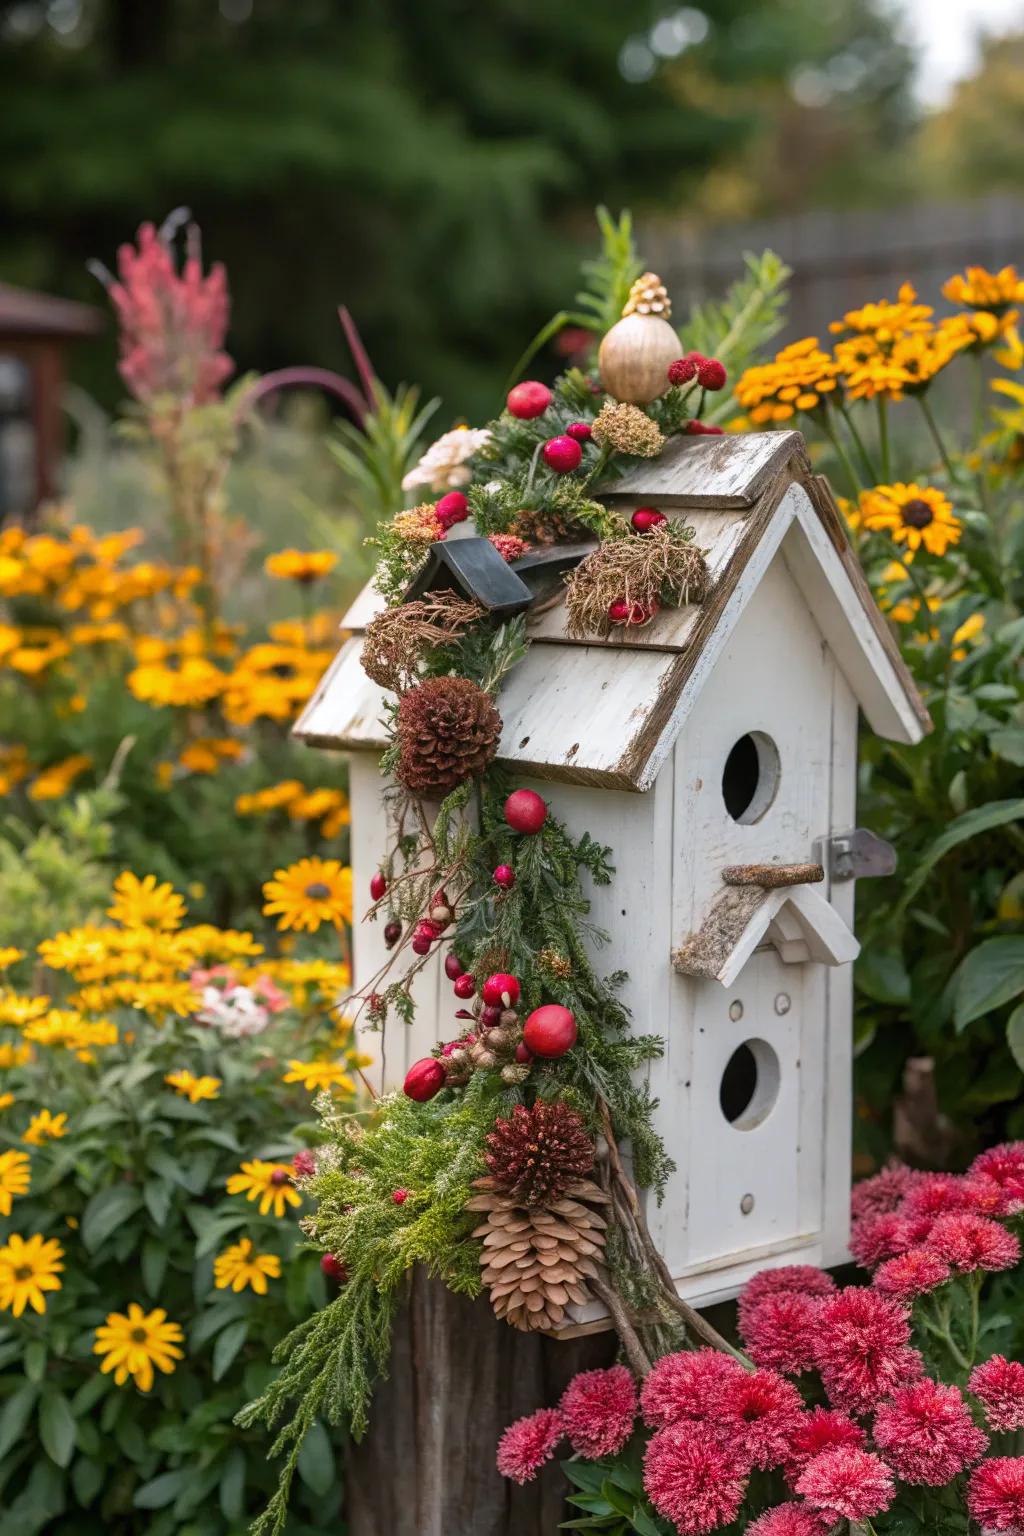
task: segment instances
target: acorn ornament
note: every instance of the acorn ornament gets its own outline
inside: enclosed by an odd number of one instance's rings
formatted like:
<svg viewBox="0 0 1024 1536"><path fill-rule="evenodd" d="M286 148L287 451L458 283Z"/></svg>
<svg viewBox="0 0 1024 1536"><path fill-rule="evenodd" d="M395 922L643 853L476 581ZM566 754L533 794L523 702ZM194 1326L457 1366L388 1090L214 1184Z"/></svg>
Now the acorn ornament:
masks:
<svg viewBox="0 0 1024 1536"><path fill-rule="evenodd" d="M617 401L643 406L655 400L669 388L668 366L679 358L679 338L669 322L671 307L667 291L655 273L645 273L632 286L622 317L604 336L599 349L599 371L603 386Z"/></svg>

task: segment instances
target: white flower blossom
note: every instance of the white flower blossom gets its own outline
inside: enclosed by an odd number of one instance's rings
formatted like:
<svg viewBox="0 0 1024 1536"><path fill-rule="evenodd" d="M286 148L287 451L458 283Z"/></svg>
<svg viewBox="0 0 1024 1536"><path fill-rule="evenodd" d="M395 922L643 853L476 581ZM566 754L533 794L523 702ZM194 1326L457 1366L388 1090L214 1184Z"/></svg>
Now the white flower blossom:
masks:
<svg viewBox="0 0 1024 1536"><path fill-rule="evenodd" d="M487 429L460 427L446 433L432 444L412 470L407 473L402 482L403 490L426 487L433 492L443 492L467 484L473 476L464 463L489 442L491 435Z"/></svg>
<svg viewBox="0 0 1024 1536"><path fill-rule="evenodd" d="M244 986L236 986L225 992L215 986L203 987L202 998L203 1007L198 1016L200 1021L216 1028L227 1038L238 1039L257 1035L267 1028L270 1016L268 1010L259 1002L251 989Z"/></svg>

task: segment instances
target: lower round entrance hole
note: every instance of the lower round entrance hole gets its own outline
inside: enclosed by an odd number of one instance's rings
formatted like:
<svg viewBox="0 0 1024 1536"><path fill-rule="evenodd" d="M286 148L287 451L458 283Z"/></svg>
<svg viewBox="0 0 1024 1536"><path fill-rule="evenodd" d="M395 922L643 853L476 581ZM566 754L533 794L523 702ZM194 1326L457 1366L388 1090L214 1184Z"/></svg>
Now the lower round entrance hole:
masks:
<svg viewBox="0 0 1024 1536"><path fill-rule="evenodd" d="M741 824L750 824L760 819L772 804L778 787L780 772L779 754L774 742L764 732L749 732L739 738L730 751L723 768L722 791L724 803L731 818Z"/></svg>
<svg viewBox="0 0 1024 1536"><path fill-rule="evenodd" d="M743 1131L752 1130L766 1119L777 1099L780 1085L779 1061L774 1049L765 1041L753 1038L742 1043L732 1054L724 1069L719 1090L720 1107L725 1118L735 1129Z"/></svg>

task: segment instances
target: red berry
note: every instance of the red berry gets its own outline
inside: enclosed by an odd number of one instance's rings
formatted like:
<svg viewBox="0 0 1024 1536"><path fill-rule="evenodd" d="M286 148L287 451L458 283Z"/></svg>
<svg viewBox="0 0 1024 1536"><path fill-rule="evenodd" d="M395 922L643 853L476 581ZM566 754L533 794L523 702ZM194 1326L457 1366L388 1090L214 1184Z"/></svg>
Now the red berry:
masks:
<svg viewBox="0 0 1024 1536"><path fill-rule="evenodd" d="M500 1002L497 1004L488 1004L483 1007L480 1012L480 1022L483 1027L491 1027L495 1026L499 1023L503 1009Z"/></svg>
<svg viewBox="0 0 1024 1536"><path fill-rule="evenodd" d="M684 432L688 435L723 435L723 427L707 424L694 418L685 424Z"/></svg>
<svg viewBox="0 0 1024 1536"><path fill-rule="evenodd" d="M533 1054L522 1041L516 1047L515 1056L515 1060L522 1064L527 1064L533 1061Z"/></svg>
<svg viewBox="0 0 1024 1536"><path fill-rule="evenodd" d="M511 793L504 804L504 816L508 825L515 830L532 836L540 831L547 817L547 805L540 795L530 789L517 789Z"/></svg>
<svg viewBox="0 0 1024 1536"><path fill-rule="evenodd" d="M666 371L670 384L680 386L692 381L697 376L697 364L694 355L690 354L673 362Z"/></svg>
<svg viewBox="0 0 1024 1536"><path fill-rule="evenodd" d="M403 1188L397 1188L392 1193L392 1200L397 1206L402 1204L408 1199L408 1191Z"/></svg>
<svg viewBox="0 0 1024 1536"><path fill-rule="evenodd" d="M577 469L582 459L582 449L580 443L570 436L560 436L551 439L543 446L542 455L547 466L559 474L567 473Z"/></svg>
<svg viewBox="0 0 1024 1536"><path fill-rule="evenodd" d="M504 890L509 890L514 886L516 877L514 871L510 866L503 864L496 867L493 873L493 877L494 883Z"/></svg>
<svg viewBox="0 0 1024 1536"><path fill-rule="evenodd" d="M454 951L450 951L445 957L444 966L445 973L449 980L454 981L465 972L465 967Z"/></svg>
<svg viewBox="0 0 1024 1536"><path fill-rule="evenodd" d="M618 599L608 606L608 617L611 623L619 625L641 625L647 623L658 610L659 604L654 600L648 606L636 601L630 604L624 599Z"/></svg>
<svg viewBox="0 0 1024 1536"><path fill-rule="evenodd" d="M345 1283L348 1277L347 1268L342 1261L332 1254L326 1252L320 1259L320 1268L325 1277L339 1285Z"/></svg>
<svg viewBox="0 0 1024 1536"><path fill-rule="evenodd" d="M469 506L468 499L465 494L459 491L451 491L440 498L436 503L434 509L435 515L443 528L447 530L457 523L467 519Z"/></svg>
<svg viewBox="0 0 1024 1536"><path fill-rule="evenodd" d="M550 1004L534 1010L524 1024L523 1043L535 1055L550 1059L559 1058L568 1052L577 1040L577 1028L573 1013L562 1005Z"/></svg>
<svg viewBox="0 0 1024 1536"><path fill-rule="evenodd" d="M402 926L400 922L396 920L386 924L383 931L383 935L386 947L389 949L393 948L401 936L402 930Z"/></svg>
<svg viewBox="0 0 1024 1536"><path fill-rule="evenodd" d="M433 940L431 936L425 934L418 931L414 933L410 946L414 953L421 956L426 955L429 953Z"/></svg>
<svg viewBox="0 0 1024 1536"><path fill-rule="evenodd" d="M386 878L382 872L378 870L372 875L369 886L371 898L376 902L380 900L386 892L388 887Z"/></svg>
<svg viewBox="0 0 1024 1536"><path fill-rule="evenodd" d="M697 365L697 379L702 388L709 391L716 391L723 388L727 379L727 372L724 366L719 360L712 358L702 358Z"/></svg>
<svg viewBox="0 0 1024 1536"><path fill-rule="evenodd" d="M445 1071L440 1061L433 1057L426 1057L413 1064L408 1071L404 1081L403 1090L406 1096L417 1102L425 1102L433 1098L445 1084Z"/></svg>
<svg viewBox="0 0 1024 1536"><path fill-rule="evenodd" d="M539 381L523 381L512 388L507 395L506 406L511 415L519 419L526 420L538 417L547 409L553 397L550 389Z"/></svg>
<svg viewBox="0 0 1024 1536"><path fill-rule="evenodd" d="M307 1149L302 1149L293 1156L293 1168L295 1176L304 1177L312 1176L317 1169L313 1152Z"/></svg>
<svg viewBox="0 0 1024 1536"><path fill-rule="evenodd" d="M485 980L481 994L485 1004L491 1006L501 1005L506 1008L514 1006L520 996L520 984L516 977L508 973L494 973Z"/></svg>
<svg viewBox="0 0 1024 1536"><path fill-rule="evenodd" d="M634 530L639 533L645 533L658 526L667 522L666 515L656 508L650 507L642 507L635 510L631 517L631 524Z"/></svg>
<svg viewBox="0 0 1024 1536"><path fill-rule="evenodd" d="M476 985L473 976L469 973L463 973L454 982L454 994L461 999L468 999L475 995Z"/></svg>
<svg viewBox="0 0 1024 1536"><path fill-rule="evenodd" d="M592 438L592 428L590 423L580 421L569 424L566 428L566 435L580 443L588 441Z"/></svg>

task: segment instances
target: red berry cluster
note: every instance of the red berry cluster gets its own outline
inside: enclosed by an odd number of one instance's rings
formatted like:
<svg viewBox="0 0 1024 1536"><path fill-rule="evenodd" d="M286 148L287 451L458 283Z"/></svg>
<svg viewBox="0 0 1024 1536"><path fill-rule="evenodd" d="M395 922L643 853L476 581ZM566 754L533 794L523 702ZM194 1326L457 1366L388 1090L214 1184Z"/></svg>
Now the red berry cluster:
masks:
<svg viewBox="0 0 1024 1536"><path fill-rule="evenodd" d="M410 946L417 955L426 955L448 926L452 923L455 915L446 892L442 888L435 892L431 899L427 917L420 919L415 926Z"/></svg>
<svg viewBox="0 0 1024 1536"><path fill-rule="evenodd" d="M670 364L667 373L669 382L676 386L681 386L696 380L702 389L713 392L721 390L727 381L727 369L718 359L709 358L698 352L692 351Z"/></svg>

